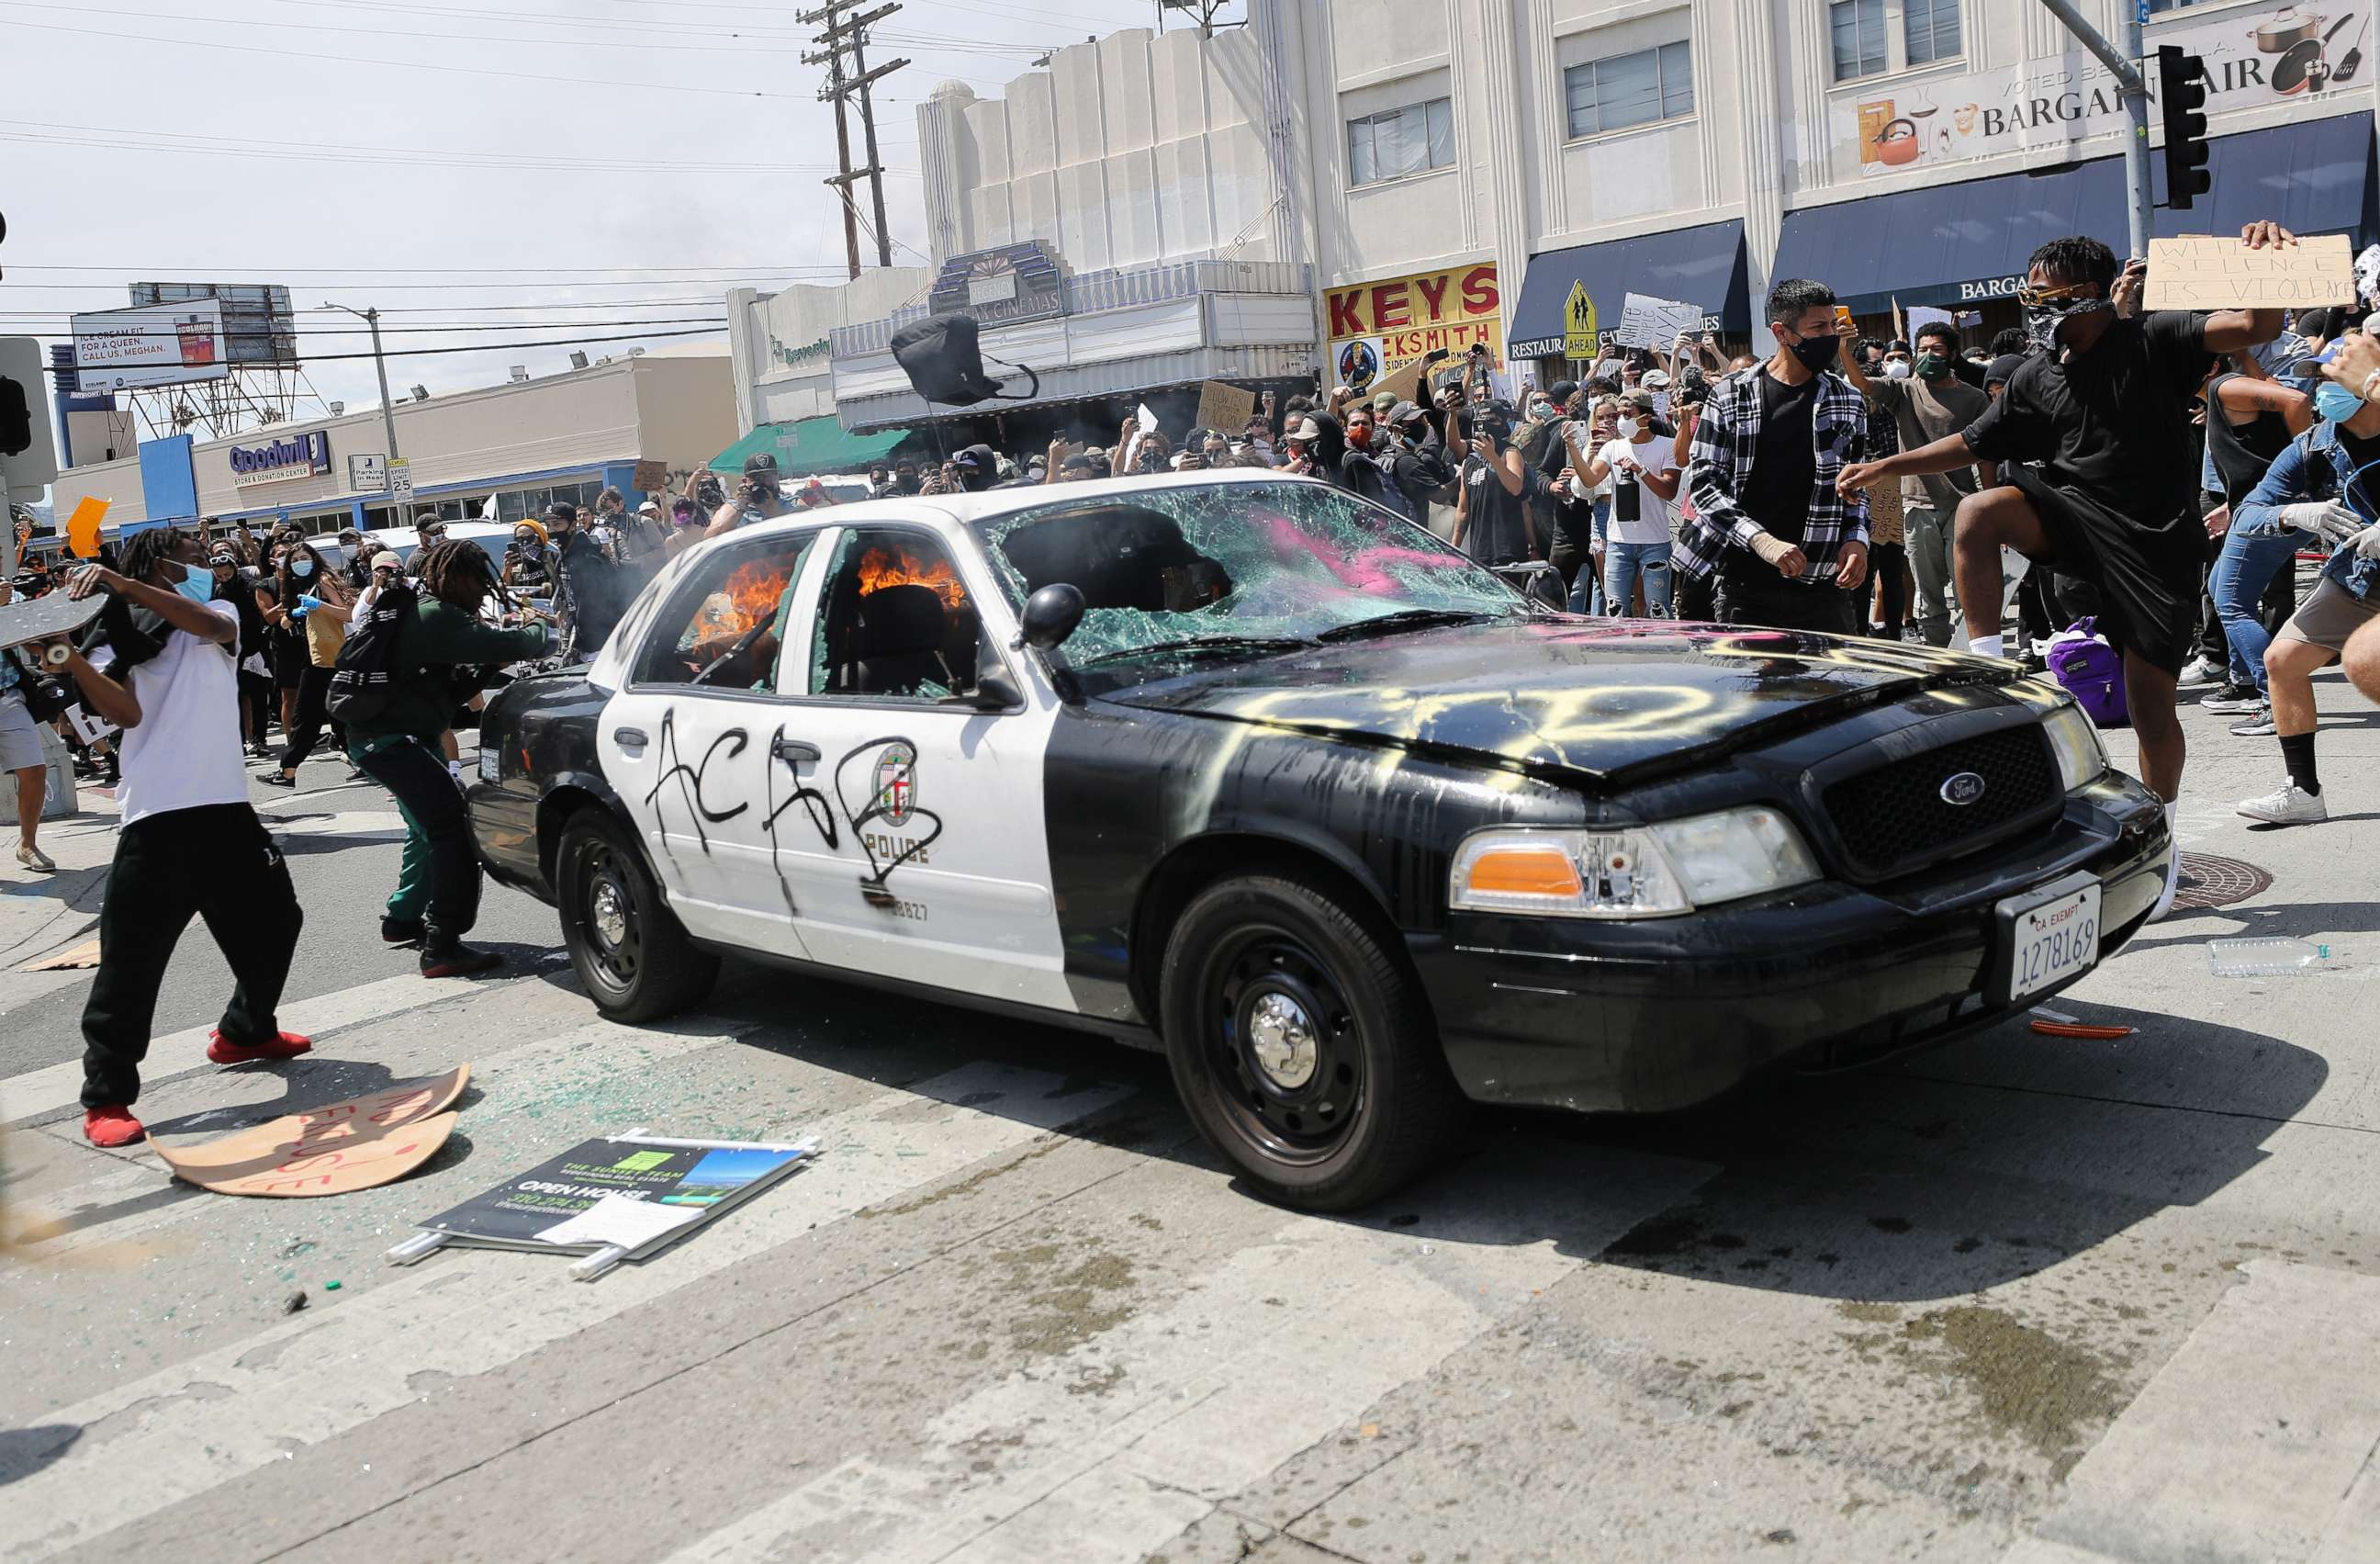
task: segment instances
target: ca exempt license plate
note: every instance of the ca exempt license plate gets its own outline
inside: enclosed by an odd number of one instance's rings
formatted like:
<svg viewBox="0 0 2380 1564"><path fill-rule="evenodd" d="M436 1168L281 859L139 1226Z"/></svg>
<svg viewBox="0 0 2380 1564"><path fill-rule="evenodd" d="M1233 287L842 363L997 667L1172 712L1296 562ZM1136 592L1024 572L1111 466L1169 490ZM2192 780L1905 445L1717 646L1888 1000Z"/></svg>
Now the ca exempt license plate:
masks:
<svg viewBox="0 0 2380 1564"><path fill-rule="evenodd" d="M2000 926L1990 996L2000 1004L2011 1004L2057 985L2093 968L2100 957L2101 886L2090 876L2078 876L2026 895L2002 900L1995 910Z"/></svg>

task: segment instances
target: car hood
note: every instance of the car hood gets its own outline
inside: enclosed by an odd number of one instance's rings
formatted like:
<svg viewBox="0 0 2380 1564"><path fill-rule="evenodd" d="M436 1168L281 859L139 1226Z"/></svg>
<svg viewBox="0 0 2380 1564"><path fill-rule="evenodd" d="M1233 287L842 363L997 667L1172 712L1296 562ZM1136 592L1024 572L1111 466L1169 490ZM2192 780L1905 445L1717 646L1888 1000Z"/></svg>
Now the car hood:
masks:
<svg viewBox="0 0 2380 1564"><path fill-rule="evenodd" d="M1602 782L1631 781L1689 765L1721 751L1773 739L1850 711L1947 684L2009 684L2022 676L2016 666L1907 644L1775 630L1553 618L1509 624L1460 625L1378 637L1220 666L1102 694L1101 701L1132 708L1244 723L1352 742L1440 752L1542 775L1581 776Z"/></svg>

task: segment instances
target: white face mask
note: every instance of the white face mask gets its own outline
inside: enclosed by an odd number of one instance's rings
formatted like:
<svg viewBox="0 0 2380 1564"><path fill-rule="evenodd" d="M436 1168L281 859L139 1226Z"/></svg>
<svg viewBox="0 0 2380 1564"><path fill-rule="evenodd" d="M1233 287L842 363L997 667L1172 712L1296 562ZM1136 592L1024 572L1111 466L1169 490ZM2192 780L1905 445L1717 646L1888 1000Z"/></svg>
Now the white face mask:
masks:
<svg viewBox="0 0 2380 1564"><path fill-rule="evenodd" d="M1907 360L1893 360L1885 361L1884 372L1886 377L1897 380L1909 378L1912 370Z"/></svg>
<svg viewBox="0 0 2380 1564"><path fill-rule="evenodd" d="M1623 440L1633 442L1639 427L1637 421L1633 418L1623 417L1617 422L1615 427L1618 437Z"/></svg>

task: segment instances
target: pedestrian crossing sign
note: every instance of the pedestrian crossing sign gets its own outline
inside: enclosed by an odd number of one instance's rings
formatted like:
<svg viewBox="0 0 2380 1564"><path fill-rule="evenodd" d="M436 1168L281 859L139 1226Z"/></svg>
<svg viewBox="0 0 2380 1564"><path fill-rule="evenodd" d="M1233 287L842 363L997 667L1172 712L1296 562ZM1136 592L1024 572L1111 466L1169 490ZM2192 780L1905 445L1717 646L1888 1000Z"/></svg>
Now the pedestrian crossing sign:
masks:
<svg viewBox="0 0 2380 1564"><path fill-rule="evenodd" d="M1566 302L1564 312L1564 354L1569 360L1592 360L1598 350L1597 313L1594 302L1585 287L1583 281L1574 282Z"/></svg>

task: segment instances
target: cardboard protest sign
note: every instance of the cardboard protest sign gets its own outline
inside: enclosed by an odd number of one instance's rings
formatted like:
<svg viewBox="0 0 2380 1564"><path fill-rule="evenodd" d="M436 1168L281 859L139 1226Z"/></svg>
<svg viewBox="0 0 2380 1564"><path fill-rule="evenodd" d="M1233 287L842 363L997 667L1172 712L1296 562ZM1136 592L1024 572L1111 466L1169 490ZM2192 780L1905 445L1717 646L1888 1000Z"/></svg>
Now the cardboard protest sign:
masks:
<svg viewBox="0 0 2380 1564"><path fill-rule="evenodd" d="M1232 434L1242 431L1255 414L1257 397L1254 392L1214 381L1207 381L1202 384L1194 426Z"/></svg>
<svg viewBox="0 0 2380 1564"><path fill-rule="evenodd" d="M2353 263L2349 239L2344 234L2302 238L2295 245L2250 249L2235 237L2191 236L2150 240L2143 303L2150 310L2295 309L2356 301Z"/></svg>
<svg viewBox="0 0 2380 1564"><path fill-rule="evenodd" d="M1625 347L1668 348L1681 334L1698 335L1703 327L1704 312L1698 305L1631 292L1624 296L1621 321L1602 335Z"/></svg>
<svg viewBox="0 0 2380 1564"><path fill-rule="evenodd" d="M430 1158L443 1144L458 1115L443 1111L459 1096L469 1077L468 1063L440 1077L402 1082L384 1091L277 1118L204 1142L176 1148L152 1140L153 1149L178 1179L219 1192L261 1196L309 1197L340 1193L392 1182Z"/></svg>
<svg viewBox="0 0 2380 1564"><path fill-rule="evenodd" d="M667 481L668 467L665 461L658 459L639 459L634 466L630 486L638 491L648 494L656 494L662 490Z"/></svg>

